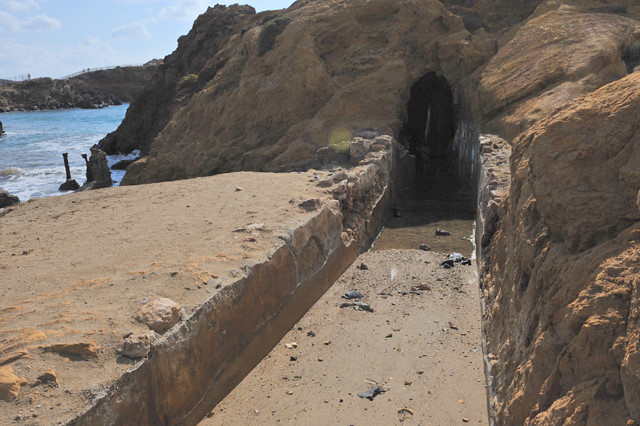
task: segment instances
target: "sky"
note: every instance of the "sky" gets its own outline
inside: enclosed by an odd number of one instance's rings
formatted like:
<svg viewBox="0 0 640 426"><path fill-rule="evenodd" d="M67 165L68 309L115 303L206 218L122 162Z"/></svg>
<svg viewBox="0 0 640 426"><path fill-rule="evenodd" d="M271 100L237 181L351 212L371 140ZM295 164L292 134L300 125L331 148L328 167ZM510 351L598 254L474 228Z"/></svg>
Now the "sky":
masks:
<svg viewBox="0 0 640 426"><path fill-rule="evenodd" d="M89 68L142 64L152 59L165 57L177 48L177 38L188 33L196 17L217 3L227 5L237 3L251 5L258 11L287 8L295 0L249 0L241 1L173 0L0 0L0 79L18 79L22 76L59 78Z"/></svg>

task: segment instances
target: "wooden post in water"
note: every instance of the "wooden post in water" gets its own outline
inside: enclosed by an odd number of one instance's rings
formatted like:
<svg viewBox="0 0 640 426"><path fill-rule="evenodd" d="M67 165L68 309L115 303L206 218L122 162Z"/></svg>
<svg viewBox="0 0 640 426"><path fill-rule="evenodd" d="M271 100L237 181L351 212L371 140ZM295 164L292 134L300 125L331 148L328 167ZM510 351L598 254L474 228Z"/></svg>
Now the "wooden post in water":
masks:
<svg viewBox="0 0 640 426"><path fill-rule="evenodd" d="M79 189L79 185L76 181L71 179L71 174L68 159L68 153L62 153L66 172L66 180L59 188L60 191L71 191Z"/></svg>
<svg viewBox="0 0 640 426"><path fill-rule="evenodd" d="M66 172L66 179L67 181L71 180L71 174L68 159L68 153L62 153Z"/></svg>

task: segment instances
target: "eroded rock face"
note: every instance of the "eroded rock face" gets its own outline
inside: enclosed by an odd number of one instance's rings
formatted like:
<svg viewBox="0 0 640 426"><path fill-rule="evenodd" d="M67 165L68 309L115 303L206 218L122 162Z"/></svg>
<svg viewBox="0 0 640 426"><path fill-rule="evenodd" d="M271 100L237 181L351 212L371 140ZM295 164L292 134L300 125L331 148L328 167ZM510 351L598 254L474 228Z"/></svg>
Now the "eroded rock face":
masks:
<svg viewBox="0 0 640 426"><path fill-rule="evenodd" d="M636 124L640 111L640 75L635 73L594 92L535 125L516 139L511 159L512 181L509 194L498 207L499 222L485 258L484 297L487 305L486 329L493 382L495 416L498 424L554 424L558 422L624 424L629 419L640 421L640 347L638 278L640 271L640 212L636 203L640 180L640 136Z"/></svg>
<svg viewBox="0 0 640 426"><path fill-rule="evenodd" d="M482 29L471 36L461 18L451 13L438 1L341 0L337 1L298 2L285 11L256 14L246 8L217 6L201 16L174 54L167 58L164 67L133 104L121 128L100 143L107 153L141 148L146 157L129 166L123 185L192 177L241 170L260 170L273 171L306 167L318 149L352 139L356 130L373 127L389 127L399 132L411 85L428 71L448 72L453 83L470 73L495 52L495 41ZM263 34L274 20L286 20L270 49L263 52L260 47ZM207 34L211 27L219 29L213 36ZM191 55L198 60L187 61Z"/></svg>

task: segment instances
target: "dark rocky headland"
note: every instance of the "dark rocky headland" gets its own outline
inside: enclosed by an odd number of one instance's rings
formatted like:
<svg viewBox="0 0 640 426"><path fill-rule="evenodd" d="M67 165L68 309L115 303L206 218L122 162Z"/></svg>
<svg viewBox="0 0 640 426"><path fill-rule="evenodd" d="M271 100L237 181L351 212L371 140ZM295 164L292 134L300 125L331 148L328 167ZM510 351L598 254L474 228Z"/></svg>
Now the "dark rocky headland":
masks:
<svg viewBox="0 0 640 426"><path fill-rule="evenodd" d="M152 61L142 66L120 67L89 72L65 79L39 78L8 84L0 88L0 112L47 110L70 108L78 108L93 109L130 102L156 71L159 61Z"/></svg>

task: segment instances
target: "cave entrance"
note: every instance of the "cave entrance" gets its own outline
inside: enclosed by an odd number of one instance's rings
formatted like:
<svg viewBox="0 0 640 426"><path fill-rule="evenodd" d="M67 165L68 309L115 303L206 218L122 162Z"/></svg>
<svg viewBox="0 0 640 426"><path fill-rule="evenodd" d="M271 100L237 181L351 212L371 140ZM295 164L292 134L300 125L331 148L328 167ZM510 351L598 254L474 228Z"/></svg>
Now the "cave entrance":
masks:
<svg viewBox="0 0 640 426"><path fill-rule="evenodd" d="M454 104L452 88L446 79L431 71L417 80L411 88L403 127L399 136L400 142L410 153L397 161L396 194L394 205L394 214L388 220L374 247L378 249L393 248L418 248L424 243L433 250L448 252L459 252L466 256L471 255L472 245L470 241L475 215L475 200L472 180L468 165L473 163L468 147L473 145L470 136L465 136L465 128L459 121L459 106ZM436 229L441 229L450 233L447 237L436 236Z"/></svg>
<svg viewBox="0 0 640 426"><path fill-rule="evenodd" d="M401 142L408 148L410 153L415 156L416 164L416 175L417 179L429 177L453 177L455 170L455 157L452 147L456 129L456 116L451 87L445 78L430 72L419 79L411 88L410 97L407 107L407 117L400 135Z"/></svg>

